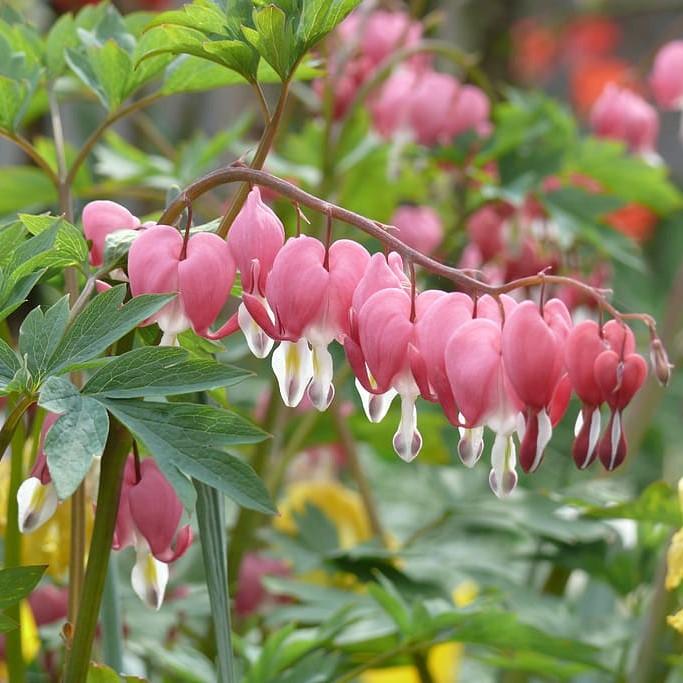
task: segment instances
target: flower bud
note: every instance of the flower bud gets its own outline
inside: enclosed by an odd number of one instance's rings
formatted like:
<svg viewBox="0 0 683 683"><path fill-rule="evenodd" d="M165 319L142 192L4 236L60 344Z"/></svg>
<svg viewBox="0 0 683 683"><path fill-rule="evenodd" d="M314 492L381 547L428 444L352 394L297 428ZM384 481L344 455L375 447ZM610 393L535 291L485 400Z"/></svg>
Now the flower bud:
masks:
<svg viewBox="0 0 683 683"><path fill-rule="evenodd" d="M667 386L671 376L671 370L673 366L669 361L667 352L661 340L657 337L652 339L650 346L650 357L653 370L657 379L662 386Z"/></svg>

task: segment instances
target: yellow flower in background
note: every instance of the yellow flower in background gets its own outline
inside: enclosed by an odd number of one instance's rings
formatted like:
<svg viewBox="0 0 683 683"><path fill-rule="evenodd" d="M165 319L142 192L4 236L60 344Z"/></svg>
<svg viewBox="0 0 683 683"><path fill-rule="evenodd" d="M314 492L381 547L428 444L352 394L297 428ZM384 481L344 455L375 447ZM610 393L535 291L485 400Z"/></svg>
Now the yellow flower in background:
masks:
<svg viewBox="0 0 683 683"><path fill-rule="evenodd" d="M667 552L667 572L665 582L666 589L671 591L677 588L683 581L683 528L674 534ZM683 634L683 609L677 613L667 617L667 623L672 627ZM679 501L682 512L683 510L683 478L680 478L678 485Z"/></svg>
<svg viewBox="0 0 683 683"><path fill-rule="evenodd" d="M280 516L275 518L274 527L279 531L293 535L297 528L294 513L303 513L307 504L319 508L336 527L341 548L347 549L372 538L372 531L360 497L356 492L331 479L330 481L313 481L294 483L287 488L285 496L278 505Z"/></svg>
<svg viewBox="0 0 683 683"><path fill-rule="evenodd" d="M435 646L430 649L427 656L427 666L434 683L457 683L464 647L460 642L447 642ZM362 683L420 683L420 678L416 669L412 666L398 666L386 668L370 670L364 673L360 679ZM478 584L469 580L456 585L451 594L453 602L456 606L462 608L472 603L476 598L479 592Z"/></svg>
<svg viewBox="0 0 683 683"><path fill-rule="evenodd" d="M22 535L22 563L26 565L39 564L48 564L47 573L57 579L64 578L68 570L70 538L70 523L69 504L64 503L59 505L54 515L49 521L34 531ZM6 525L7 507L7 498L9 486L10 470L10 463L8 458L0 461L0 535L4 537ZM86 508L86 534L89 539L92 529L94 516L92 506L88 504Z"/></svg>
<svg viewBox="0 0 683 683"><path fill-rule="evenodd" d="M20 605L21 625L21 641L23 658L27 663L32 661L37 655L40 649L40 640L37 627L31 610L28 601L22 601ZM8 677L5 661L0 660L0 682L6 681Z"/></svg>

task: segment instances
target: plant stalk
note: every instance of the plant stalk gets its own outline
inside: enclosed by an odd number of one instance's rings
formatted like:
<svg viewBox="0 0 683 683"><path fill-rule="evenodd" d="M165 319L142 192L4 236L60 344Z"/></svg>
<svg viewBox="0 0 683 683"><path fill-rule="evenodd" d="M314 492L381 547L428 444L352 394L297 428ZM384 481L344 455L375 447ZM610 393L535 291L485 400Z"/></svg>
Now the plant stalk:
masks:
<svg viewBox="0 0 683 683"><path fill-rule="evenodd" d="M5 535L5 568L21 566L21 554L22 538L18 525L18 511L17 492L23 479L23 448L24 438L23 429L15 428L11 444L11 454L10 483L7 504L7 519ZM17 603L6 610L7 615L17 623L18 627L6 634L6 660L9 683L26 683L26 669L22 646L22 632L21 603Z"/></svg>
<svg viewBox="0 0 683 683"><path fill-rule="evenodd" d="M124 467L131 444L131 437L117 420L110 416L110 430L102 458L95 520L91 545L80 602L88 608L78 610L70 652L68 652L64 678L64 683L85 683L87 678L91 652L103 595L117 515Z"/></svg>
<svg viewBox="0 0 683 683"><path fill-rule="evenodd" d="M258 170L262 169L275 139L288 97L290 83L286 80L283 84L275 111L269 118L251 164L251 168ZM219 226L217 234L224 238L227 234L232 224L239 213L247 198L250 188L250 183L245 183L240 186L233 199Z"/></svg>
<svg viewBox="0 0 683 683"><path fill-rule="evenodd" d="M237 679L235 671L231 632L230 605L225 535L224 502L221 494L214 488L193 479L197 495L196 509L205 571L212 615L217 652L218 668L217 683L236 683Z"/></svg>
<svg viewBox="0 0 683 683"><path fill-rule="evenodd" d="M123 672L123 633L121 613L118 564L114 555L110 561L107 573L102 602L101 613L102 644L103 658L104 663L118 673Z"/></svg>

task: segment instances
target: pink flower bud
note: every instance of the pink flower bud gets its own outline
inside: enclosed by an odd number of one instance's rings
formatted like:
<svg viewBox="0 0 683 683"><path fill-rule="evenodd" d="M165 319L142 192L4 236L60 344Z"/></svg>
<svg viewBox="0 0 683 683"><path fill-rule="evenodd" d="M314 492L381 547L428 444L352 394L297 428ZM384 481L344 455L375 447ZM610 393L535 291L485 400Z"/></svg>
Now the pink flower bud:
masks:
<svg viewBox="0 0 683 683"><path fill-rule="evenodd" d="M183 508L173 488L160 471L154 460L149 457L140 463L140 478L137 474L134 457L129 455L125 469L114 538L112 547L115 551L130 546L136 547L137 559L131 577L133 587L138 596L149 606L159 609L163 601L168 577L168 565L182 556L192 543L192 531L190 524L178 529L183 512Z"/></svg>
<svg viewBox="0 0 683 683"><path fill-rule="evenodd" d="M114 202L105 200L98 200L89 203L83 208L82 218L85 237L92 242L89 259L91 264L96 267L101 266L103 262L105 243L107 235L122 229L137 230L140 226L140 221L124 207Z"/></svg>
<svg viewBox="0 0 683 683"><path fill-rule="evenodd" d="M206 335L229 298L235 275L235 265L225 240L212 233L199 233L191 236L187 242L185 255L183 237L174 227L160 225L144 231L131 247L128 260L131 293L135 296L150 294L177 293L178 297L145 323L157 322L165 334L162 342L173 343L176 334L191 328L199 335Z"/></svg>
<svg viewBox="0 0 683 683"><path fill-rule="evenodd" d="M650 84L656 100L661 107L668 109L683 109L683 40L674 40L661 47L656 56L650 78Z"/></svg>
<svg viewBox="0 0 683 683"><path fill-rule="evenodd" d="M650 154L654 153L659 130L659 122L657 113L654 108L638 95L629 90L610 83L605 88L591 110L590 120L593 131L598 136L624 141L632 152L642 154Z"/></svg>
<svg viewBox="0 0 683 683"><path fill-rule="evenodd" d="M480 136L488 136L492 130L492 125L490 121L490 102L486 94L478 86L464 85L459 90L450 116L451 120L449 131L450 135L455 137L470 130Z"/></svg>
<svg viewBox="0 0 683 683"><path fill-rule="evenodd" d="M667 386L670 379L673 366L669 361L666 349L659 338L653 338L650 345L650 354L652 367L659 382L662 386Z"/></svg>
<svg viewBox="0 0 683 683"><path fill-rule="evenodd" d="M443 240L444 231L440 216L435 210L427 206L414 206L406 205L397 209L390 222L398 229L396 236L406 244L423 253L428 255L434 252L440 245Z"/></svg>

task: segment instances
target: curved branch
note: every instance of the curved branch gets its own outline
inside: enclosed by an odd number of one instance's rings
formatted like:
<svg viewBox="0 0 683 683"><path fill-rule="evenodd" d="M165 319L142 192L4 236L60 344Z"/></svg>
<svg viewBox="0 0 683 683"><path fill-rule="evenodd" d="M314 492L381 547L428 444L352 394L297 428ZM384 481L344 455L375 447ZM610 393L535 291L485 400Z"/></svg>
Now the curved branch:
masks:
<svg viewBox="0 0 683 683"><path fill-rule="evenodd" d="M56 188L59 188L59 179L57 175L46 160L31 143L29 140L18 134L11 133L10 131L0 128L0 137L4 138L14 143L45 173Z"/></svg>
<svg viewBox="0 0 683 683"><path fill-rule="evenodd" d="M505 293L520 289L543 285L568 285L594 298L605 311L618 320L639 320L649 328L652 334L656 336L656 323L650 314L622 313L609 303L606 290L598 289L570 277L549 275L543 273L514 280L499 286L483 283L472 277L464 271L439 262L410 247L392 234L393 227L367 218L354 212L319 198L284 180L264 171L256 170L239 162L212 172L188 186L166 209L159 219L159 224L172 224L178 219L188 202L193 202L206 193L220 186L236 182L266 187L295 202L357 228L380 241L387 247L430 272L451 281L462 290L471 294L488 294L496 298Z"/></svg>

